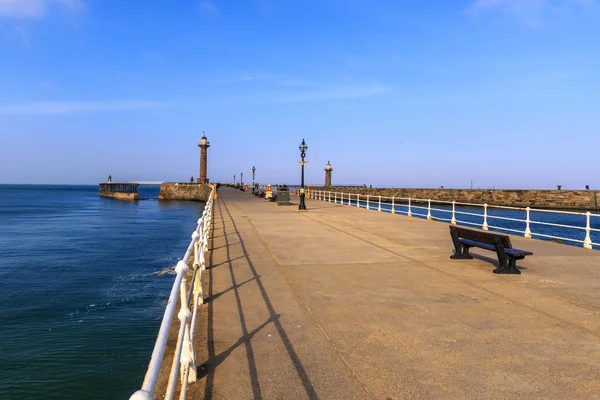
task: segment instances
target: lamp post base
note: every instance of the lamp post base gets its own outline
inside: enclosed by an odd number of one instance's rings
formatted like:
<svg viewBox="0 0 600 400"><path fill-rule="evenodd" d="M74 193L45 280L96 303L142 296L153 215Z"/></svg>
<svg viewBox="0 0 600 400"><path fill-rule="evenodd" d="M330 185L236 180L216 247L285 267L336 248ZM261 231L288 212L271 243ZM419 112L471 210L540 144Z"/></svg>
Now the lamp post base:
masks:
<svg viewBox="0 0 600 400"><path fill-rule="evenodd" d="M300 196L299 210L306 210L305 200L305 196L306 195L302 194Z"/></svg>

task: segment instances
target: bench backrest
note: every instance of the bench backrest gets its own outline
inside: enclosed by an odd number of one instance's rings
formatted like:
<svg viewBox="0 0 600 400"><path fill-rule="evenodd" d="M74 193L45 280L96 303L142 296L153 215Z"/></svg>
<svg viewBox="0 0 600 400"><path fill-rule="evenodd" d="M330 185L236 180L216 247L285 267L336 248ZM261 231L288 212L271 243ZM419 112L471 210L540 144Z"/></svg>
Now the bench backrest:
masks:
<svg viewBox="0 0 600 400"><path fill-rule="evenodd" d="M463 238L469 240L491 245L494 245L495 238L498 238L503 248L512 248L510 237L502 234L470 229L456 226L451 226L450 229L456 231L459 238Z"/></svg>

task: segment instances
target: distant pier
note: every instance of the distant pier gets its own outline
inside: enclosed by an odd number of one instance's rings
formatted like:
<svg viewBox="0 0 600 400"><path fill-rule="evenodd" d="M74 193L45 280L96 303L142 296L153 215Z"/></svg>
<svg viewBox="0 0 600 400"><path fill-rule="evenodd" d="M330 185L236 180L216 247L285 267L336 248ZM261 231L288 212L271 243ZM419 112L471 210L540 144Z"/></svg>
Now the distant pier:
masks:
<svg viewBox="0 0 600 400"><path fill-rule="evenodd" d="M122 200L139 200L139 195L138 191L139 183L108 182L100 182L98 194L103 197L107 197Z"/></svg>

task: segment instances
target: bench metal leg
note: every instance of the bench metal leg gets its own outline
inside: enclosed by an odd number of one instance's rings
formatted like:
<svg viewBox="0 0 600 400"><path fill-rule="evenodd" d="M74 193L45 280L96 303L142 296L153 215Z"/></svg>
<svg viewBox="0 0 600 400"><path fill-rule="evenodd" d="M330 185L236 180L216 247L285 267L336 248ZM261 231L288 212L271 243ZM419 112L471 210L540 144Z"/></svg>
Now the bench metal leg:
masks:
<svg viewBox="0 0 600 400"><path fill-rule="evenodd" d="M499 263L499 267L493 271L496 274L521 274L521 271L516 268L516 260L521 258L510 257L505 253L504 249L501 244L497 239L495 242L495 246L498 257Z"/></svg>
<svg viewBox="0 0 600 400"><path fill-rule="evenodd" d="M469 247L460 242L457 232L451 227L451 235L453 243L455 248L454 250L454 254L449 257L452 259L474 259L469 253Z"/></svg>
<svg viewBox="0 0 600 400"><path fill-rule="evenodd" d="M511 258L510 258L505 266L501 268L500 267L494 270L493 272L497 274L521 274L520 270L516 268L516 260Z"/></svg>

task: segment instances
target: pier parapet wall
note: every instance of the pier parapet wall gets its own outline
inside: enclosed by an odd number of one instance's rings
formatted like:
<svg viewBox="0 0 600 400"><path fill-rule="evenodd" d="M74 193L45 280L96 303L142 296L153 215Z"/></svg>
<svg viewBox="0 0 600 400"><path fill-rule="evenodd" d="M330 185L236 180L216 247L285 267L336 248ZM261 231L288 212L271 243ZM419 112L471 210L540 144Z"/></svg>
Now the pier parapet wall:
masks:
<svg viewBox="0 0 600 400"><path fill-rule="evenodd" d="M197 201L206 202L210 196L212 185L195 183L188 183L166 182L161 185L158 197L161 200L172 200Z"/></svg>
<svg viewBox="0 0 600 400"><path fill-rule="evenodd" d="M98 192L99 196L117 199L120 200L139 200L138 183L107 182L99 182L99 190Z"/></svg>
<svg viewBox="0 0 600 400"><path fill-rule="evenodd" d="M434 189L400 188L393 189L379 188L370 188L317 187L311 186L311 189L364 195L398 197L418 199L425 199L483 204L502 206L527 207L546 209L565 209L595 211L600 210L600 191L590 190L492 190L470 189Z"/></svg>

